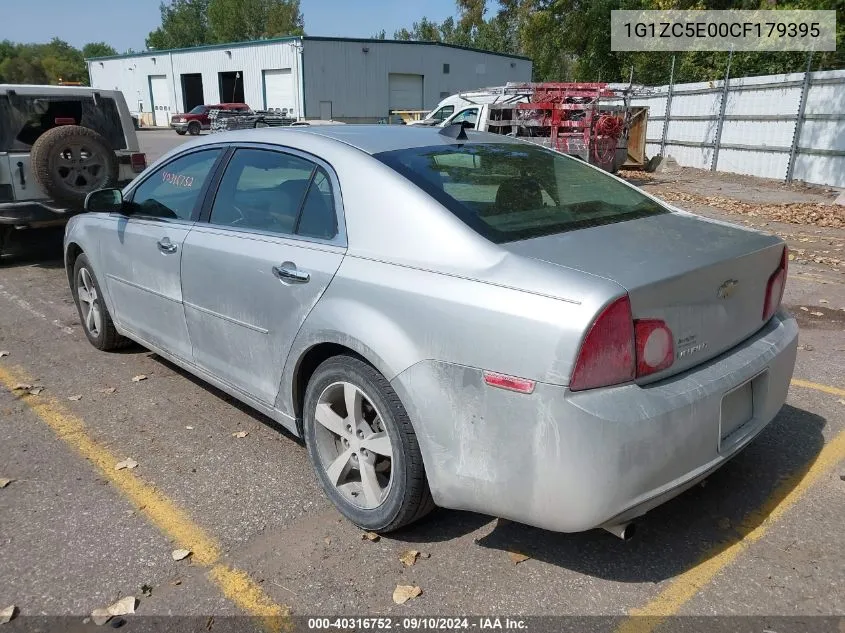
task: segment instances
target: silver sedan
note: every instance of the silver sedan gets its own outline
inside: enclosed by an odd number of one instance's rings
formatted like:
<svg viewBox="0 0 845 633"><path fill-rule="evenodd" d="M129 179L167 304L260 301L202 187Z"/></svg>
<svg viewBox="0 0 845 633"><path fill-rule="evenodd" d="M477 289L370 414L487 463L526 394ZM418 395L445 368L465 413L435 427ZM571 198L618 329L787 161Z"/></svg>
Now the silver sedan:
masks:
<svg viewBox="0 0 845 633"><path fill-rule="evenodd" d="M104 351L135 341L264 413L303 439L325 494L348 519L365 529L387 531L410 523L438 506L477 511L568 533L602 526L625 538L632 520L701 480L741 450L775 417L785 401L797 350L797 323L780 309L789 258L780 239L682 212L581 161L504 136L415 127L347 125L241 131L211 136L180 146L150 167L124 190L103 190L89 195L86 214L72 218L65 234L65 259L70 286L90 343Z"/></svg>

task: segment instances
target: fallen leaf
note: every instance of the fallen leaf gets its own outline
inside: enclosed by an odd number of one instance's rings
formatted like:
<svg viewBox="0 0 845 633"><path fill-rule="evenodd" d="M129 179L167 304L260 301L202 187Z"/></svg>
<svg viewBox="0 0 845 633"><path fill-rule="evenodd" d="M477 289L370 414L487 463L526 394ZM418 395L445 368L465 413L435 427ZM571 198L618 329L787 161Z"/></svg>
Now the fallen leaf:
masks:
<svg viewBox="0 0 845 633"><path fill-rule="evenodd" d="M11 355L10 354L8 351L4 350L0 350L0 358L7 356Z"/></svg>
<svg viewBox="0 0 845 633"><path fill-rule="evenodd" d="M6 478L0 478L0 489L7 487L8 485L14 481L16 481L14 479Z"/></svg>
<svg viewBox="0 0 845 633"><path fill-rule="evenodd" d="M845 399L839 399L836 401L840 404L841 404L845 405ZM0 480L0 488L2 488L3 487L2 482L4 480ZM5 480L8 481L12 481L10 480Z"/></svg>
<svg viewBox="0 0 845 633"><path fill-rule="evenodd" d="M14 619L17 614L17 608L15 605L11 605L1 610L0 611L0 624L4 624L9 622Z"/></svg>
<svg viewBox="0 0 845 633"><path fill-rule="evenodd" d="M811 314L811 315L819 317L824 316L824 313L818 311L814 311L809 313Z"/></svg>
<svg viewBox="0 0 845 633"><path fill-rule="evenodd" d="M378 542L381 537L377 534L373 532L366 532L361 535L361 540L368 540L372 542Z"/></svg>
<svg viewBox="0 0 845 633"><path fill-rule="evenodd" d="M509 557L512 563L516 565L529 559L530 557L521 553L515 552L509 552Z"/></svg>
<svg viewBox="0 0 845 633"><path fill-rule="evenodd" d="M185 428L188 430L194 430L194 427L190 425L186 426Z"/></svg>
<svg viewBox="0 0 845 633"><path fill-rule="evenodd" d="M730 529L731 527L731 523L730 519L725 517L726 518L721 518L717 523L718 528L724 530Z"/></svg>
<svg viewBox="0 0 845 633"><path fill-rule="evenodd" d="M819 303L823 304L827 304L830 302L826 299L821 299L820 298Z"/></svg>
<svg viewBox="0 0 845 633"><path fill-rule="evenodd" d="M393 601L397 604L402 604L413 598L419 597L422 593L421 587L409 585L397 585L397 586L393 593Z"/></svg>
<svg viewBox="0 0 845 633"><path fill-rule="evenodd" d="M799 345L798 348L800 350L813 351L814 347L811 345L805 344L807 345Z"/></svg>
<svg viewBox="0 0 845 633"><path fill-rule="evenodd" d="M800 306L800 309L803 311L807 312L810 310L806 307L802 306Z"/></svg>
<svg viewBox="0 0 845 633"><path fill-rule="evenodd" d="M81 400L82 396L83 395L73 395L68 397L68 400L73 401L77 401Z"/></svg>
<svg viewBox="0 0 845 633"><path fill-rule="evenodd" d="M115 470L132 469L136 468L139 465L136 461L130 458L129 458L117 463L114 467Z"/></svg>
<svg viewBox="0 0 845 633"><path fill-rule="evenodd" d="M420 552L416 550L407 550L400 555L399 560L407 567L413 566L417 560L420 555Z"/></svg>
<svg viewBox="0 0 845 633"><path fill-rule="evenodd" d="M134 382L139 382L147 379L148 378L145 374L141 374L133 377L132 380Z"/></svg>
<svg viewBox="0 0 845 633"><path fill-rule="evenodd" d="M134 596L127 596L107 607L107 612L112 616L121 616L135 613L136 599Z"/></svg>
<svg viewBox="0 0 845 633"><path fill-rule="evenodd" d="M32 389L33 385L25 383L18 383L11 389L14 391L23 390L27 390Z"/></svg>
<svg viewBox="0 0 845 633"><path fill-rule="evenodd" d="M116 388L112 387L107 388L102 389L98 390L102 393L109 394L116 392Z"/></svg>
<svg viewBox="0 0 845 633"><path fill-rule="evenodd" d="M28 393L31 395L38 395L44 390L44 386L35 386L30 389L29 389Z"/></svg>
<svg viewBox="0 0 845 633"><path fill-rule="evenodd" d="M143 596L150 597L152 594L152 589L153 589L151 585L145 583L141 587L141 592Z"/></svg>
<svg viewBox="0 0 845 633"><path fill-rule="evenodd" d="M178 586L182 584L182 581L178 579L171 582L171 584L175 586Z"/></svg>
<svg viewBox="0 0 845 633"><path fill-rule="evenodd" d="M233 433L232 436L238 438L244 438L249 434L248 431L241 431L239 432Z"/></svg>
<svg viewBox="0 0 845 633"><path fill-rule="evenodd" d="M182 560L186 558L192 554L191 550L185 549L175 549L171 555L173 560L176 561Z"/></svg>
<svg viewBox="0 0 845 633"><path fill-rule="evenodd" d="M92 610L91 617L96 626L101 626L108 622L112 617L107 608L100 608Z"/></svg>
<svg viewBox="0 0 845 633"><path fill-rule="evenodd" d="M421 558L427 559L431 558L431 554L426 552L425 553L421 553Z"/></svg>

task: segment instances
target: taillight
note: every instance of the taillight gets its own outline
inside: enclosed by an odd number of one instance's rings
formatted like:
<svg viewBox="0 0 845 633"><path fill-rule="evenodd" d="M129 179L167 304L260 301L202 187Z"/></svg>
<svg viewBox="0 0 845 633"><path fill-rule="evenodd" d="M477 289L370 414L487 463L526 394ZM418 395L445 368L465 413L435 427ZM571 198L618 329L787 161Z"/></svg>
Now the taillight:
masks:
<svg viewBox="0 0 845 633"><path fill-rule="evenodd" d="M529 394L532 393L535 387L535 381L497 373L494 372L484 371L483 374L486 384L496 387L516 392Z"/></svg>
<svg viewBox="0 0 845 633"><path fill-rule="evenodd" d="M594 321L581 346L570 381L570 390L575 391L617 384L633 380L635 376L634 328L629 297L625 295L607 306Z"/></svg>
<svg viewBox="0 0 845 633"><path fill-rule="evenodd" d="M142 173L146 168L146 158L145 153L132 153L130 157L130 162L132 170L136 173Z"/></svg>
<svg viewBox="0 0 845 633"><path fill-rule="evenodd" d="M672 332L662 320L651 319L635 320L635 330L637 367L636 372L639 377L660 371L671 366L674 360L674 345Z"/></svg>
<svg viewBox="0 0 845 633"><path fill-rule="evenodd" d="M666 369L674 363L674 335L664 321L656 319L633 320L629 297L627 295L615 301L602 311L592 325L581 346L570 381L570 390L575 391L619 384Z"/></svg>
<svg viewBox="0 0 845 633"><path fill-rule="evenodd" d="M763 313L762 317L763 321L768 321L775 313L778 309L781 303L785 287L788 268L788 247L784 246L780 263L778 267L768 280L764 302Z"/></svg>

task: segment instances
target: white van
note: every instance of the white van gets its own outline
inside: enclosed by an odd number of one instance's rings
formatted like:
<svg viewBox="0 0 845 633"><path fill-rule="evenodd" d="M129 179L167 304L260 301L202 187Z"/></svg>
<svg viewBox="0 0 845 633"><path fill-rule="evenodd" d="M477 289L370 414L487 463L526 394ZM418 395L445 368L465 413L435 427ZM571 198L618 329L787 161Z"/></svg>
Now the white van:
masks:
<svg viewBox="0 0 845 633"><path fill-rule="evenodd" d="M521 96L514 94L517 84L509 84L504 86L482 89L459 93L450 96L444 99L423 119L409 123L407 125L439 126L458 112L468 107L509 101Z"/></svg>

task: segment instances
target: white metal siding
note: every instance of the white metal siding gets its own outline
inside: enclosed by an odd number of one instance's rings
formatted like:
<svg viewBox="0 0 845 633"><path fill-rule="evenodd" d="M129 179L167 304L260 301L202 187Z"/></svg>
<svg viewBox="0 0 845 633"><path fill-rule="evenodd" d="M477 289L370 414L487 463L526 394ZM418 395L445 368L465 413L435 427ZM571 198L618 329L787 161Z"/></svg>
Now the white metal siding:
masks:
<svg viewBox="0 0 845 633"><path fill-rule="evenodd" d="M320 113L320 101L333 102L333 118L350 121L371 121L387 117L390 106L389 75L394 74L423 75L423 109L433 109L441 99L443 93L452 94L477 88L501 85L510 81L531 81L532 61L488 53L428 44L378 41L315 40L306 38L303 43L303 70L305 90L305 118L317 118ZM443 63L449 63L449 74L443 74Z"/></svg>
<svg viewBox="0 0 845 633"><path fill-rule="evenodd" d="M226 47L167 52L152 52L130 57L88 61L91 86L122 91L132 112L151 112L148 82L149 75L167 75L170 95L169 109L172 113L181 112L183 101L181 75L188 73L201 73L205 99L208 105L230 100L220 97L218 72L241 71L246 103L256 109L262 109L264 102L262 69L291 69L296 97L295 114L300 117L302 99L300 95L298 41L258 43Z"/></svg>
<svg viewBox="0 0 845 633"><path fill-rule="evenodd" d="M389 90L389 110L421 110L423 107L423 88L424 80L423 75L390 73L388 78Z"/></svg>
<svg viewBox="0 0 845 633"><path fill-rule="evenodd" d="M804 73L737 78L730 79L716 170L779 179L786 179L790 152L795 133ZM650 107L646 150L649 157L659 154L664 125L666 129L666 154L676 159L680 165L711 169L721 104L723 81L675 84L669 120L665 122L668 86L650 87L632 99L632 104ZM792 179L845 188L845 84L845 70L811 72L805 107L805 119L801 127ZM706 120L682 120L689 116L710 117Z"/></svg>
<svg viewBox="0 0 845 633"><path fill-rule="evenodd" d="M284 69L269 69L263 71L264 91L264 108L284 108L290 111L295 110L296 99L294 79L290 68Z"/></svg>

